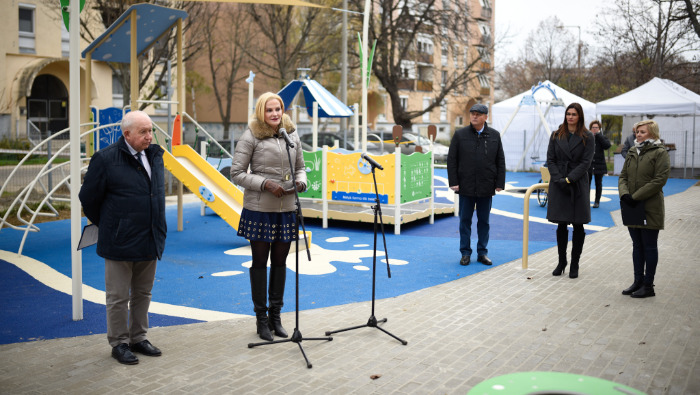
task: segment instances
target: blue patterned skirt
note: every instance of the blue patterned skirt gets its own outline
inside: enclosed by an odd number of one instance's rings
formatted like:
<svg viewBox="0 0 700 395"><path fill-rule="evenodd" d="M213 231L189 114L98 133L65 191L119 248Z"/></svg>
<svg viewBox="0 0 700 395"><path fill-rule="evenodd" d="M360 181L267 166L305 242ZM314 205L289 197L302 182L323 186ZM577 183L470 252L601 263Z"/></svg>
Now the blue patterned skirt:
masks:
<svg viewBox="0 0 700 395"><path fill-rule="evenodd" d="M292 211L288 212L261 212L249 210L243 208L238 228L237 235L245 238L251 241L256 241L277 242L275 241L290 242L297 239L296 226L296 212Z"/></svg>

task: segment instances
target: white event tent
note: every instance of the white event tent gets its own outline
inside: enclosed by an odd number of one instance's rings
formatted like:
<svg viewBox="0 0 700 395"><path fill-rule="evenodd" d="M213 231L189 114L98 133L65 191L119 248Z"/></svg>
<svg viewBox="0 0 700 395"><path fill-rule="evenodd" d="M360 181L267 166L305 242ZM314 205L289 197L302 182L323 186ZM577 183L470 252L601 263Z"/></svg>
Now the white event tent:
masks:
<svg viewBox="0 0 700 395"><path fill-rule="evenodd" d="M597 104L597 114L624 116L622 135L623 141L631 132L632 124L641 120L652 118L659 124L662 139L668 144L673 143L676 147L676 151L671 153L673 167L694 168L695 163L700 163L700 151L694 154L696 147L700 147L700 137L696 132L698 125L698 116L700 116L700 95L693 92L670 80L655 77L646 83L630 91Z"/></svg>
<svg viewBox="0 0 700 395"><path fill-rule="evenodd" d="M511 170L538 170L546 160L546 155L550 134L564 122L565 107L574 102L578 102L583 108L586 126L595 119L596 109L595 104L569 92L548 80L540 83L529 90L493 105L490 125L501 133L506 161L506 169ZM542 118L546 119L546 124L542 124Z"/></svg>

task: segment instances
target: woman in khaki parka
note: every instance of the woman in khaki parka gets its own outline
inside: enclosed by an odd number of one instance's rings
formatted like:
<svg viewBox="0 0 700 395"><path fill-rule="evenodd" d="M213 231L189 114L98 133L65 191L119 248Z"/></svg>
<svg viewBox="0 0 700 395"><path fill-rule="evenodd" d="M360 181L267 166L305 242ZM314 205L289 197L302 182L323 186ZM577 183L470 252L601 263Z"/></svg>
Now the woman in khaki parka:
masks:
<svg viewBox="0 0 700 395"><path fill-rule="evenodd" d="M654 288L654 278L658 261L658 251L657 244L659 232L664 226L664 198L662 189L668 180L670 169L670 159L668 153L659 138L659 126L654 120L646 120L635 124L635 145L629 150L619 178L619 191L620 199L633 206L643 201L646 218L646 225L629 225L628 229L633 243L633 255L634 283L622 292L623 295L630 295L634 298L643 298L655 296Z"/></svg>

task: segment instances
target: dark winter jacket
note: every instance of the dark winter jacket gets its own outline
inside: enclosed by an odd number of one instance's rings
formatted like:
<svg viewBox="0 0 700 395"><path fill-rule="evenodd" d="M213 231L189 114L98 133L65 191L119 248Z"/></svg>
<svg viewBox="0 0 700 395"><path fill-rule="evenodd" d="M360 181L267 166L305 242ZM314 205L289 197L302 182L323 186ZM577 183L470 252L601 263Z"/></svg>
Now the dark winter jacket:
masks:
<svg viewBox="0 0 700 395"><path fill-rule="evenodd" d="M633 199L639 201L644 201L647 226L629 226L633 227L663 230L665 213L663 187L667 182L670 171L670 160L669 155L665 148L660 142L644 144L639 153L634 145L628 152L618 181L619 195L630 194Z"/></svg>
<svg viewBox="0 0 700 395"><path fill-rule="evenodd" d="M98 226L99 232L96 254L107 259L123 261L142 261L160 259L164 250L167 228L165 216L165 202L163 148L153 143L144 151L151 167L151 179L142 165L131 153L122 135L117 142L95 153L90 162L79 196L85 214L90 221Z"/></svg>
<svg viewBox="0 0 700 395"><path fill-rule="evenodd" d="M594 138L591 132L585 131L584 138L574 135L560 139L553 133L549 143L547 154L547 166L550 173L550 182L548 193L547 219L552 222L559 223L583 224L591 222L590 207L590 199L588 170L592 162L594 149ZM569 178L570 184L562 180Z"/></svg>
<svg viewBox="0 0 700 395"><path fill-rule="evenodd" d="M600 133L594 134L595 145L593 159L591 166L589 170L590 174L607 174L607 166L605 158L605 150L610 148L611 144L607 137L604 136L602 132L598 132Z"/></svg>
<svg viewBox="0 0 700 395"><path fill-rule="evenodd" d="M447 163L449 186L459 185L458 194L466 196L487 197L495 195L496 188L505 189L505 158L500 133L486 124L480 136L472 125L457 130L452 138L448 152Z"/></svg>

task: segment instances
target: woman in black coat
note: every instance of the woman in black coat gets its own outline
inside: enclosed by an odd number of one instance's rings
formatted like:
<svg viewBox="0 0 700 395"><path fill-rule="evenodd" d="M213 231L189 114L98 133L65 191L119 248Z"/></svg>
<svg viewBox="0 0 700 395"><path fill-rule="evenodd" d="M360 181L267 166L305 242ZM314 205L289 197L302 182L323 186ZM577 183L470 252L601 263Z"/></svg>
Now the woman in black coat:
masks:
<svg viewBox="0 0 700 395"><path fill-rule="evenodd" d="M590 206L589 179L587 172L591 164L594 151L594 137L585 127L583 110L580 104L572 103L566 108L565 121L552 135L549 144L547 154L547 166L551 176L549 185L547 219L559 225L556 232L559 258L558 264L552 275L558 276L564 272L567 265L566 253L568 240L568 224L573 224L571 263L569 278L578 278L579 262L585 238L583 224L590 222Z"/></svg>
<svg viewBox="0 0 700 395"><path fill-rule="evenodd" d="M607 165L605 159L605 150L610 148L611 144L607 137L606 138L602 132L602 128L601 123L597 120L590 122L589 129L594 136L595 145L593 159L589 172L589 183L590 185L594 175L595 175L595 187L596 185L595 198L593 208L599 208L600 200L602 193L602 179L605 174L607 174Z"/></svg>

